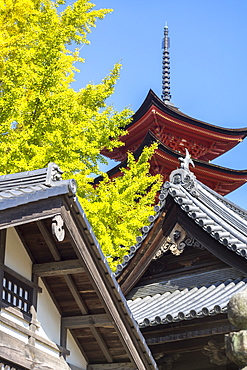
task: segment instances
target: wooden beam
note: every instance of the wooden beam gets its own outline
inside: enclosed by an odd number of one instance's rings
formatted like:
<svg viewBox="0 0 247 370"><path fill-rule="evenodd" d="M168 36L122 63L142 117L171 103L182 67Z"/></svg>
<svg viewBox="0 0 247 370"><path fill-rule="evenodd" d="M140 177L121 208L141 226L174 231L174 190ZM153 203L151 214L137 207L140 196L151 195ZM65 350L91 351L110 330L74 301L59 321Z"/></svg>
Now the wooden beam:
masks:
<svg viewBox="0 0 247 370"><path fill-rule="evenodd" d="M87 363L90 363L90 361L88 357L87 353L82 346L82 344L78 339L74 332L72 331L70 332L74 340L78 347L81 352L82 355ZM73 370L73 369L74 368L70 369Z"/></svg>
<svg viewBox="0 0 247 370"><path fill-rule="evenodd" d="M78 316L64 317L62 319L62 324L65 328L70 329L75 329L87 327L92 326L92 325L96 327L113 327L114 325L107 314L97 314L95 315Z"/></svg>
<svg viewBox="0 0 247 370"><path fill-rule="evenodd" d="M105 342L98 330L92 324L90 327L91 331L95 338L100 348L106 359L109 363L113 363L113 359Z"/></svg>
<svg viewBox="0 0 247 370"><path fill-rule="evenodd" d="M37 221L37 224L42 235L55 261L62 264L61 257L61 256L58 250L54 241L50 235L46 227L42 221ZM87 314L88 310L82 299L80 294L71 276L67 275L63 275L64 279L68 286L70 291L78 306L82 313L83 314Z"/></svg>
<svg viewBox="0 0 247 370"><path fill-rule="evenodd" d="M129 363L115 363L111 364L88 364L87 366L87 370L134 370L134 369L136 370L136 368L133 364Z"/></svg>
<svg viewBox="0 0 247 370"><path fill-rule="evenodd" d="M64 275L63 277L67 284L73 297L75 300L80 310L83 315L88 314L88 310L82 298L81 297L80 293L79 293L77 288L71 276L67 275Z"/></svg>
<svg viewBox="0 0 247 370"><path fill-rule="evenodd" d="M37 221L37 225L48 247L55 261L57 261L61 260L61 258L60 254L57 249L56 245L52 238L50 236L46 227L42 221Z"/></svg>
<svg viewBox="0 0 247 370"><path fill-rule="evenodd" d="M161 354L163 355L179 353L184 353L188 352L189 353L193 351L200 350L202 350L204 346L208 343L210 337L199 337L197 338L187 339L183 341L173 342L169 342L161 344L156 344L152 346L149 346L150 349L154 357L158 359ZM217 334L217 336L215 334L212 338L216 340L217 337L222 341L223 344L224 342L224 334Z"/></svg>
<svg viewBox="0 0 247 370"><path fill-rule="evenodd" d="M0 230L10 226L15 227L24 224L47 218L50 218L60 213L59 212L61 207L61 197L50 197L52 198L40 200L39 202L32 202L28 203L28 208L26 204L20 205L13 207L0 211Z"/></svg>
<svg viewBox="0 0 247 370"><path fill-rule="evenodd" d="M180 341L184 341L186 340L195 338L212 336L218 334L225 334L235 330L237 329L232 325L230 323L229 325L213 327L212 328L208 328L193 330L189 330L177 333L150 338L146 339L146 341L149 346L156 345L164 343L168 343Z"/></svg>
<svg viewBox="0 0 247 370"><path fill-rule="evenodd" d="M6 229L2 230L0 230L0 262L3 267L5 260L6 240ZM0 283L1 281L0 288L0 308L2 305L3 287L3 283L4 271L1 267L0 269Z"/></svg>
<svg viewBox="0 0 247 370"><path fill-rule="evenodd" d="M63 218L72 244L76 253L82 260L86 270L89 275L99 297L103 303L112 320L115 324L116 331L130 359L136 365L136 369L143 370L153 369L154 367L153 363L140 347L140 342L138 342L133 330L130 326L127 315L125 317L121 308L121 302L118 303L115 295L109 287L106 280L106 276L96 263L95 261L99 260L97 255L96 248L83 234L83 227L78 227L65 204L61 209Z"/></svg>
<svg viewBox="0 0 247 370"><path fill-rule="evenodd" d="M5 256L6 237L6 229L2 229L4 230L0 230L0 261L3 265L4 264Z"/></svg>
<svg viewBox="0 0 247 370"><path fill-rule="evenodd" d="M81 265L81 264L80 260L67 260L65 261L61 261L51 262L39 264L33 264L33 274L34 274L40 277L54 276L63 275L73 274L80 273L84 272L84 269Z"/></svg>
<svg viewBox="0 0 247 370"><path fill-rule="evenodd" d="M60 345L65 348L66 348L67 344L67 328L63 325L62 321L62 317L61 319L60 332ZM63 355L66 361L66 358L64 354Z"/></svg>
<svg viewBox="0 0 247 370"><path fill-rule="evenodd" d="M104 326L110 327L108 326L113 327L113 323L109 320L109 318L107 314L97 314L99 315L94 315L65 317L61 319L61 323L63 328L70 329L75 329L87 327L90 327L90 329L99 346L107 361L111 363L113 362L113 359L105 342L100 334L96 328L97 327L106 327Z"/></svg>

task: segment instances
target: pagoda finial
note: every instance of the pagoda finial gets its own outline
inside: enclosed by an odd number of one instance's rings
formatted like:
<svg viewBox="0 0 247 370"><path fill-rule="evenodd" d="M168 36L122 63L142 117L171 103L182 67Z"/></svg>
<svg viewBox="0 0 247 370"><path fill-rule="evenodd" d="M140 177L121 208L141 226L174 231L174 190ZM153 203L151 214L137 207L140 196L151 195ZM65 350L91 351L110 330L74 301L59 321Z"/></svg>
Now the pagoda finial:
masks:
<svg viewBox="0 0 247 370"><path fill-rule="evenodd" d="M171 97L170 90L170 61L169 52L168 50L170 46L170 40L168 36L168 26L166 21L166 25L164 27L164 36L162 46L163 52L162 73L162 100L166 103L170 102Z"/></svg>

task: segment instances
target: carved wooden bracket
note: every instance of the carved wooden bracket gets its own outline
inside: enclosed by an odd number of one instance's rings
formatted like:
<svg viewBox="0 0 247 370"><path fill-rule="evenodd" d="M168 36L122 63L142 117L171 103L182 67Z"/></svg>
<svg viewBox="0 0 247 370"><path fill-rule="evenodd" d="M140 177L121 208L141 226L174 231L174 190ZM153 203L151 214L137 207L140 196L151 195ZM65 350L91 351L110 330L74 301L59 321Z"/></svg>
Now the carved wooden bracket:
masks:
<svg viewBox="0 0 247 370"><path fill-rule="evenodd" d="M52 220L52 232L53 234L59 242L63 241L65 237L65 231L63 227L64 223L63 219L62 219L61 215L56 215Z"/></svg>
<svg viewBox="0 0 247 370"><path fill-rule="evenodd" d="M227 359L226 352L225 354L224 344L220 344L218 343L214 340L210 340L208 343L208 345L204 347L203 354L210 357L209 358L211 363L219 366L226 365L228 360Z"/></svg>

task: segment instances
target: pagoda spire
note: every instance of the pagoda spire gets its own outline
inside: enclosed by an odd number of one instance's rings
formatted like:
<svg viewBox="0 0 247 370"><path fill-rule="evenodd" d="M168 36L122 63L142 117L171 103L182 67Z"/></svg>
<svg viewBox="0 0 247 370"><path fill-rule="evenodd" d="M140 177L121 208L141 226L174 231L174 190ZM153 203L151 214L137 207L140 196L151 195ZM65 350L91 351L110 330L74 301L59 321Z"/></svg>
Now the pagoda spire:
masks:
<svg viewBox="0 0 247 370"><path fill-rule="evenodd" d="M168 36L168 29L167 22L164 28L164 36L162 46L163 51L162 72L162 95L161 97L163 101L167 104L169 104L171 98L170 89L170 59L169 55L170 39Z"/></svg>

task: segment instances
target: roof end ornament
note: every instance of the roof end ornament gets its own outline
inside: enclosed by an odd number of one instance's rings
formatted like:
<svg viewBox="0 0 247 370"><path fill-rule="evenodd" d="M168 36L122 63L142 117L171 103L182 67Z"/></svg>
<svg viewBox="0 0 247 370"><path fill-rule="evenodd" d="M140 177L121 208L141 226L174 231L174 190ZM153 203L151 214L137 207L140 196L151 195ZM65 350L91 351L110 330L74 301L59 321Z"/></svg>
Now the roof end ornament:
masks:
<svg viewBox="0 0 247 370"><path fill-rule="evenodd" d="M170 177L170 183L173 184L178 185L182 185L189 193L195 197L199 196L198 195L197 189L197 185L195 181L196 177L193 172L191 172L189 168L190 164L194 167L195 167L194 163L191 158L187 148L185 148L186 153L185 157L180 157L178 158L180 162L180 168L177 169L171 172Z"/></svg>
<svg viewBox="0 0 247 370"><path fill-rule="evenodd" d="M185 157L180 157L178 158L180 162L180 168L184 169L185 170L189 171L189 167L190 163L194 168L195 166L193 160L192 160L188 150L186 147L185 150L186 153Z"/></svg>
<svg viewBox="0 0 247 370"><path fill-rule="evenodd" d="M52 183L63 180L62 179L62 176L63 172L57 164L52 162L50 163L49 163L47 168L46 179L45 184L48 186L52 186Z"/></svg>

